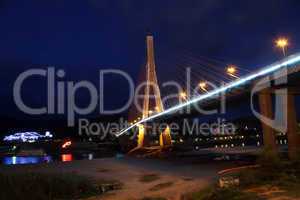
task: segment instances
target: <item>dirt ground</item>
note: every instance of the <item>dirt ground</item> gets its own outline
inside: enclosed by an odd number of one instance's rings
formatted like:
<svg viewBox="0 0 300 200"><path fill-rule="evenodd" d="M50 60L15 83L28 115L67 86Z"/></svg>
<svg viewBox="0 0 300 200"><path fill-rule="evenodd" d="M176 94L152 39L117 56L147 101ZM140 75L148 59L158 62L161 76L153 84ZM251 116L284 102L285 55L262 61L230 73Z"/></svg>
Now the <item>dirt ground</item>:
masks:
<svg viewBox="0 0 300 200"><path fill-rule="evenodd" d="M129 157L124 157L122 158L110 158L90 160L73 161L64 163L60 162L46 164L22 166L5 166L5 168L10 168L16 171L20 170L52 172L72 172L88 176L94 179L107 180L113 180L121 182L123 185L122 189L112 191L98 197L93 197L88 200L134 200L146 197L163 197L172 200L179 200L182 194L200 189L204 187L208 184L215 178L218 171L234 166L236 164L231 162L213 161L209 162L196 159L181 159L181 158L170 160L141 159ZM1 166L0 171L4 168ZM150 175L150 180L147 179Z"/></svg>

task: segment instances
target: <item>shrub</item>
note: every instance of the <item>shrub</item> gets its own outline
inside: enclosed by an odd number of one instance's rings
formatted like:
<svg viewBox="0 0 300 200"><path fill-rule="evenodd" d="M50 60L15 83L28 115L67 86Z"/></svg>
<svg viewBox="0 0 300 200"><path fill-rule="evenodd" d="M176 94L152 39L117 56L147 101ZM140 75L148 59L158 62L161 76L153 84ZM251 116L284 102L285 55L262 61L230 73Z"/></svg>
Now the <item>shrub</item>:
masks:
<svg viewBox="0 0 300 200"><path fill-rule="evenodd" d="M71 174L55 174L33 173L9 173L5 174L0 174L0 199L21 200L25 199L36 200L66 199L74 199L88 196L97 194L98 191L96 185L89 179L85 177L70 173Z"/></svg>

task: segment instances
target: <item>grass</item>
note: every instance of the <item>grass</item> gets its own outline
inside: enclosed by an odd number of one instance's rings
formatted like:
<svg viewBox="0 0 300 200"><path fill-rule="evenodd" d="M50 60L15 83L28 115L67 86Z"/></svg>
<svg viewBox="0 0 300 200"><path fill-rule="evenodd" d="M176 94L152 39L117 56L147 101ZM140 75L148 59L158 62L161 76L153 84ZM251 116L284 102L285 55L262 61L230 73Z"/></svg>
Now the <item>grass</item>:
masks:
<svg viewBox="0 0 300 200"><path fill-rule="evenodd" d="M32 173L34 172L26 173L17 173L10 172L3 174L2 172L0 175L0 199L21 200L27 199L34 200L43 200L66 199L64 200L73 199L85 198L87 197L102 194L101 188L102 184L109 183L105 181L98 181L96 182L84 176L82 176L72 173Z"/></svg>
<svg viewBox="0 0 300 200"><path fill-rule="evenodd" d="M247 192L244 191L239 188L224 188L224 189L213 187L209 187L205 189L200 191L188 194L187 194L181 199L188 200L262 200L264 199L260 197L253 193Z"/></svg>
<svg viewBox="0 0 300 200"><path fill-rule="evenodd" d="M141 182L147 183L155 181L161 178L160 177L160 176L156 174L146 174L142 176L139 180Z"/></svg>
<svg viewBox="0 0 300 200"><path fill-rule="evenodd" d="M265 150L260 156L256 162L262 167L253 169L246 169L234 174L230 174L229 176L239 178L240 184L239 186L226 188L220 188L216 185L210 186L210 187L200 191L184 195L184 200L259 200L271 197L278 197L278 199L285 197L300 198L300 159L292 161L284 160L280 159L277 155L273 154L271 151ZM264 195L258 190L264 187L264 190L268 191L269 195ZM270 188L277 188L278 194L275 189L272 193Z"/></svg>
<svg viewBox="0 0 300 200"><path fill-rule="evenodd" d="M271 185L284 187L287 188L296 185L300 186L300 165L296 165L292 162L286 161L281 161L280 165L274 166L270 166L272 165L266 166L262 165L260 168L256 169L250 169L244 170L237 174L237 175L240 179L240 181L244 187L247 187L253 185L263 185L267 184Z"/></svg>
<svg viewBox="0 0 300 200"><path fill-rule="evenodd" d="M259 158L257 162L261 167L256 169L250 169L244 170L237 174L239 178L243 188L250 188L262 186L269 187L267 186L273 187L277 187L282 190L285 191L284 194L277 194L292 197L300 197L300 190L299 192L300 184L300 158L292 161L280 159L279 157L271 153L266 149Z"/></svg>
<svg viewBox="0 0 300 200"><path fill-rule="evenodd" d="M149 189L151 191L157 191L170 187L175 183L171 182L164 182L166 183L161 183L156 185Z"/></svg>

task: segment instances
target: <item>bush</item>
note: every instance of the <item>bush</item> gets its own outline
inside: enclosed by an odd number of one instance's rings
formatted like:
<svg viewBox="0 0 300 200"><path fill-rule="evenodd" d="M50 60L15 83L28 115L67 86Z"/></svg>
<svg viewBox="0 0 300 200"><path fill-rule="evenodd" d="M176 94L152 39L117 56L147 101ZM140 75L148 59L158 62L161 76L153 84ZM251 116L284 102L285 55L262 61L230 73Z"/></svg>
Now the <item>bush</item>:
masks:
<svg viewBox="0 0 300 200"><path fill-rule="evenodd" d="M41 200L64 199L75 199L88 196L97 194L98 190L96 185L89 179L85 177L74 174L54 174L32 173L9 173L5 174L0 174L0 199L19 200L29 199L32 200Z"/></svg>

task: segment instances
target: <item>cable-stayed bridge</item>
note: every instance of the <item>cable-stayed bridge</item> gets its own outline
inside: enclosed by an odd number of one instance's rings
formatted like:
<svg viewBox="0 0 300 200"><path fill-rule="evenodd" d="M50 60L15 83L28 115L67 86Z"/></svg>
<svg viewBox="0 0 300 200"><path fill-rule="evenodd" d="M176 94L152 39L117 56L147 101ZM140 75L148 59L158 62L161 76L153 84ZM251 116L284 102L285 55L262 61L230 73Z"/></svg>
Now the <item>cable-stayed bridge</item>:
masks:
<svg viewBox="0 0 300 200"><path fill-rule="evenodd" d="M165 107L162 101L157 79L155 66L153 36L147 36L147 53L146 76L146 81L144 93L142 117L138 118L128 127L120 131L117 135L119 137L132 130L137 127L138 133L138 145L134 150L147 146L146 138L147 132L144 124L158 121L160 122L174 117L192 115L200 115L195 108L197 106L214 106L220 99L220 95L223 94L230 97L236 97L248 95L252 95L254 89L258 95L262 125L264 137L264 144L266 148L270 148L276 152L275 134L276 124L268 123L274 115L272 95L276 90L283 89L287 89L286 98L286 103L283 109L286 113L287 122L285 130L288 136L289 146L289 153L290 157L294 157L300 146L300 134L298 134L296 114L294 95L299 94L297 86L300 68L300 53L289 56L277 62L248 73L242 76L235 76L233 67L229 68L229 74L232 78L224 84L216 88L209 90L205 88L207 84L203 83L198 84L205 92L191 96L184 93L178 95L181 100L175 105ZM167 125L159 136L160 148L167 148L172 145L171 138L171 130ZM153 103L151 104L150 96L151 90L154 97ZM216 71L211 71L211 76L215 76ZM237 101L235 98L229 99L229 101ZM188 108L190 112L181 112ZM278 81L280 84L273 84Z"/></svg>

